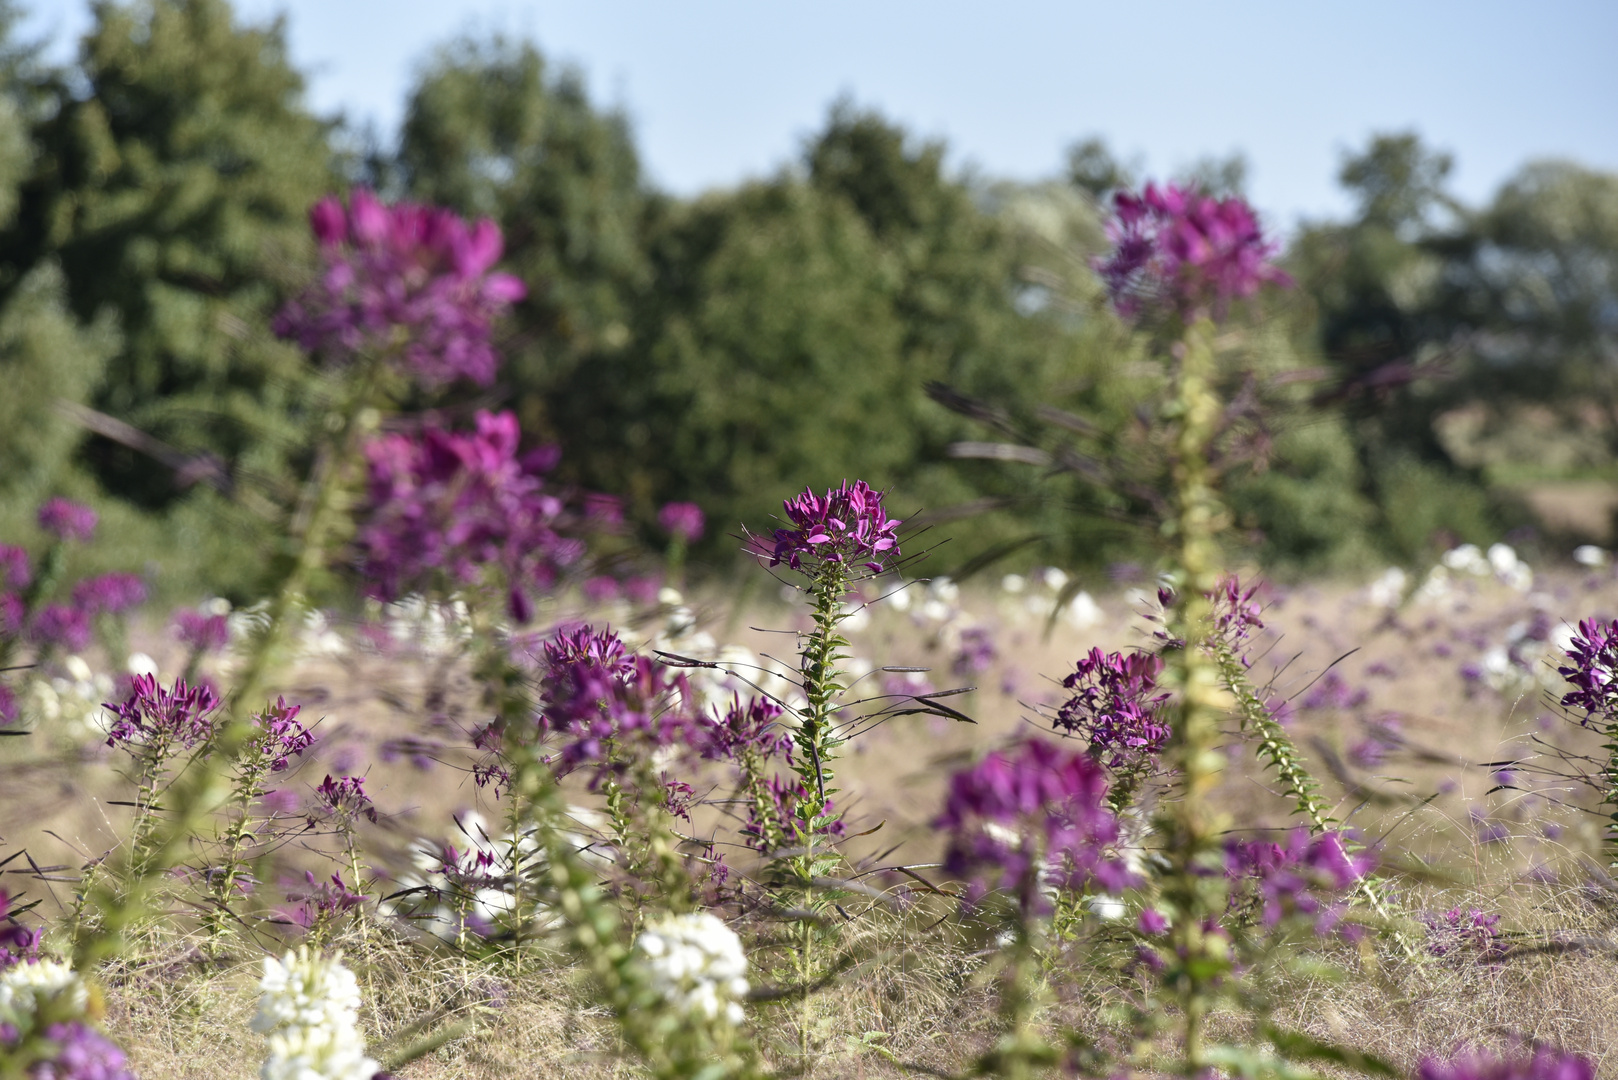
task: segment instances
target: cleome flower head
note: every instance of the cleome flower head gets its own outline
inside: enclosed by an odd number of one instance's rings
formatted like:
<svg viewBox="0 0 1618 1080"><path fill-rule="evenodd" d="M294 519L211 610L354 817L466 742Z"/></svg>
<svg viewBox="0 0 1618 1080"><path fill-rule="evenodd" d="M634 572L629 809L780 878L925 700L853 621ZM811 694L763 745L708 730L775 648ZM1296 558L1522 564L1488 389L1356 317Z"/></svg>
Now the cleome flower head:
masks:
<svg viewBox="0 0 1618 1080"><path fill-rule="evenodd" d="M1618 711L1618 622L1588 619L1580 622L1576 633L1565 651L1569 664L1558 668L1559 673L1576 688L1563 696L1560 703L1563 707L1582 710L1586 715L1582 722L1588 727L1590 716L1599 715L1611 720Z"/></svg>
<svg viewBox="0 0 1618 1080"><path fill-rule="evenodd" d="M133 676L131 696L122 703L105 705L116 717L106 744L132 751L136 747L162 742L190 748L208 739L214 731L219 699L212 689L204 685L189 686L184 679L177 680L171 689L164 689L151 674Z"/></svg>
<svg viewBox="0 0 1618 1080"><path fill-rule="evenodd" d="M37 517L40 527L60 540L86 542L91 539L98 522L98 515L94 509L61 497L52 497L39 507Z"/></svg>
<svg viewBox="0 0 1618 1080"><path fill-rule="evenodd" d="M1065 678L1062 685L1075 693L1059 708L1053 726L1088 739L1091 754L1115 770L1153 761L1172 733L1160 710L1170 694L1158 691L1157 679L1164 666L1161 657L1148 653L1105 653L1095 647L1076 664L1076 670Z"/></svg>
<svg viewBox="0 0 1618 1080"><path fill-rule="evenodd" d="M647 926L634 943L634 954L651 990L670 1008L694 1017L736 1025L745 1019L740 1002L748 994L747 960L738 936L723 922L708 912L669 916Z"/></svg>
<svg viewBox="0 0 1618 1080"><path fill-rule="evenodd" d="M818 497L809 489L782 504L792 527L775 530L771 567L786 562L793 570L802 570L806 561L812 570L828 564L847 568L859 563L874 573L882 572L899 556L897 530L902 521L888 518L883 506L883 494L862 481L846 482Z"/></svg>
<svg viewBox="0 0 1618 1080"><path fill-rule="evenodd" d="M259 1009L251 1024L253 1031L268 1036L269 1054L260 1071L261 1080L370 1080L378 1072L378 1064L364 1055L364 1042L357 1025L361 997L355 977L341 962L340 954L325 959L303 947L280 958L265 958Z"/></svg>
<svg viewBox="0 0 1618 1080"><path fill-rule="evenodd" d="M997 751L951 778L945 806L933 825L948 834L945 872L968 882L967 899L972 903L995 889L1011 891L1026 911L1040 913L1050 910L1049 887L1120 892L1135 877L1115 850L1120 834L1118 818L1106 807L1107 782L1100 766L1084 751L1074 753L1034 738L1012 751Z"/></svg>
<svg viewBox="0 0 1618 1080"><path fill-rule="evenodd" d="M469 225L449 210L406 203L384 205L365 189L355 190L346 208L333 196L320 201L311 212L311 223L327 268L320 279L278 313L273 326L278 335L295 340L304 348L339 362L367 349L395 349L403 367L429 386L464 377L485 386L492 383L499 361L490 339L491 325L501 311L525 295L525 286L513 276L489 272L503 252L500 228L488 219Z"/></svg>
<svg viewBox="0 0 1618 1080"><path fill-rule="evenodd" d="M1128 318L1165 312L1188 320L1205 314L1222 319L1232 300L1253 295L1263 283L1290 284L1290 279L1270 262L1277 245L1265 239L1252 208L1240 197L1218 199L1175 185L1148 184L1140 195L1120 191L1114 198L1115 217L1108 231L1115 247L1111 255L1095 264L1119 313Z"/></svg>
<svg viewBox="0 0 1618 1080"><path fill-rule="evenodd" d="M414 437L395 433L372 441L366 448L369 472L369 496L358 538L362 572L368 594L390 602L411 591L429 591L445 578L450 585L474 583L488 565L500 568L510 592L511 615L521 623L531 616L528 593L552 584L561 570L584 555L584 541L564 534L568 518L564 501L546 487L543 476L556 459L549 451L519 455L520 431L514 414L478 412L474 432L453 432L431 427Z"/></svg>

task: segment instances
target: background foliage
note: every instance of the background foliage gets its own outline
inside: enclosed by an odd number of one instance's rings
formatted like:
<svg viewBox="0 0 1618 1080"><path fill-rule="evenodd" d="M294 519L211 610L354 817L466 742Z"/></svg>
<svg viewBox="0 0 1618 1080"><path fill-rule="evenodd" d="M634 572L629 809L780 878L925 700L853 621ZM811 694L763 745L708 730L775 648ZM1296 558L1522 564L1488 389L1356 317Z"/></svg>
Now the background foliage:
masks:
<svg viewBox="0 0 1618 1080"><path fill-rule="evenodd" d="M579 73L551 64L533 44L496 37L449 42L422 69L395 142L377 143L308 110L278 24L247 25L221 0L103 1L72 65L53 67L16 34L7 8L0 82L0 423L6 514L55 489L94 498L169 586L244 591L233 548L260 535L296 470L308 392L296 353L267 332L268 314L312 272L304 212L319 195L357 183L497 219L507 238L506 265L530 290L508 329L506 381L475 400L455 391L434 402L453 418L490 404L514 407L531 436L560 443L568 482L622 495L646 540L664 501L695 500L718 526L694 557L725 566L739 522L763 525L785 492L857 476L892 487L899 510L926 509L954 541L937 568L959 568L985 550L1093 569L1137 552L1115 494L1077 472L959 455L952 445L1021 435L1059 451L1067 435L1050 410L1084 420L1090 442L1127 454L1143 389L1152 377L1104 308L1088 260L1102 248L1101 204L1135 177L1098 139L1076 142L1065 177L1027 184L950 172L944 149L847 100L775 175L683 200L658 191L643 177L627 118L592 101ZM1290 238L1285 260L1300 285L1285 306L1252 315L1232 370L1268 395L1267 455L1233 470L1229 498L1252 553L1283 573L1422 559L1458 540L1487 541L1530 519L1523 498L1562 481L1613 481L1618 422L1618 178L1567 162L1528 162L1485 207L1462 206L1446 190L1451 161L1411 133L1393 133L1346 157L1339 177L1358 205L1349 220L1307 223ZM1203 161L1187 178L1220 194L1241 189L1243 161ZM964 416L924 393L932 382L978 404Z"/></svg>

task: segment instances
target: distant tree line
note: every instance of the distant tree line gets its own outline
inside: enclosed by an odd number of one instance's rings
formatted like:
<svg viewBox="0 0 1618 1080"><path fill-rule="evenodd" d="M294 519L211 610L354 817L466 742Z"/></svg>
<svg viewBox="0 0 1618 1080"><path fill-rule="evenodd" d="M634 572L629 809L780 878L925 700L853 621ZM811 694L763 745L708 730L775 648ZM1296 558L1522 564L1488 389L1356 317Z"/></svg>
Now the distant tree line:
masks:
<svg viewBox="0 0 1618 1080"><path fill-rule="evenodd" d="M1092 478L961 452L990 426L1031 430L1060 412L1126 447L1146 372L1127 332L1106 312L1088 261L1103 248L1106 199L1139 179L1097 139L1076 144L1065 176L1038 183L991 182L950 172L942 147L846 100L777 174L686 200L657 191L643 176L628 119L591 101L579 73L550 65L533 44L494 37L444 45L417 77L398 136L385 143L309 112L279 24L244 25L224 0L102 0L74 63L54 67L18 35L15 9L0 14L0 469L5 517L52 489L98 499L127 537L180 580L231 591L239 557L299 469L311 384L300 355L268 331L270 313L315 267L305 213L319 195L357 185L498 220L506 236L506 264L529 288L508 330L505 381L478 397L456 389L429 403L451 418L494 403L515 409L531 439L558 442L566 481L619 495L649 539L663 502L697 501L721 527L698 554L722 566L741 522L763 527L785 493L854 476L894 489L897 506L937 521L943 569L995 550L1083 567L1131 558L1137 539L1114 524L1119 496ZM1309 224L1291 238L1287 261L1301 288L1248 321L1246 370L1272 388L1266 450L1230 480L1241 536L1269 563L1309 570L1425 556L1437 543L1489 539L1523 518L1504 492L1512 482L1566 475L1613 477L1618 448L1618 177L1561 161L1528 164L1483 209L1461 206L1445 188L1450 161L1409 134L1382 135L1343 163L1340 179L1357 203L1350 220ZM1186 179L1218 194L1240 190L1246 171L1238 158L1199 164ZM1536 462L1511 451L1511 433L1535 423L1555 428L1559 456Z"/></svg>

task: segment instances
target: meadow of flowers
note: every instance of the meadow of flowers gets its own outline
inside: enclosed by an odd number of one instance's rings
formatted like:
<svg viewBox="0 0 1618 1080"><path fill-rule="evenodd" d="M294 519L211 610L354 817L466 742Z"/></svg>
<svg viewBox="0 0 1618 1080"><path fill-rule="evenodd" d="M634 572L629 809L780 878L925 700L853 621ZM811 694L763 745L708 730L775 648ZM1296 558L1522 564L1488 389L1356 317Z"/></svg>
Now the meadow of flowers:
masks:
<svg viewBox="0 0 1618 1080"><path fill-rule="evenodd" d="M932 535L891 516L890 495L860 479L783 494L776 521L713 523L692 503L664 507L662 556L625 544L618 500L551 481L562 448L529 444L512 413L478 411L459 422L407 409L419 387L493 382L501 361L489 331L522 287L496 271L502 238L491 224L355 193L312 210L326 269L275 323L321 373L327 414L258 603L153 611L138 573L75 577L76 553L102 539L94 511L60 498L39 506L37 535L0 547L0 765L5 803L0 891L0 1074L28 1078L505 1076L1178 1075L1594 1078L1617 1031L1618 579L1596 547L1533 567L1510 546L1457 547L1423 570L1391 569L1371 581L1280 586L1227 561L1219 463L1229 456L1222 359L1234 312L1287 283L1245 203L1151 186L1117 200L1113 255L1096 269L1168 374L1153 415L1166 485L1153 566L1116 566L1105 587L1045 566L959 585L926 570ZM683 581L684 550L711 528L734 533L766 591ZM337 579L353 602L319 609Z"/></svg>

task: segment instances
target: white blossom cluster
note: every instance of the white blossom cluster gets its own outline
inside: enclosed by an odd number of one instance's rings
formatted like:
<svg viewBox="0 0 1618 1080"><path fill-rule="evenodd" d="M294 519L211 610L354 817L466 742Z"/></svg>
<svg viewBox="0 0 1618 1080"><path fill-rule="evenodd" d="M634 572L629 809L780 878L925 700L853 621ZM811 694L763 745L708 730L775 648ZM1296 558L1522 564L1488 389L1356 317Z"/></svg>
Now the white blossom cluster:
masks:
<svg viewBox="0 0 1618 1080"><path fill-rule="evenodd" d="M747 962L740 940L721 920L708 912L669 916L648 926L635 941L635 951L654 991L674 1009L694 1016L738 1024L744 1019L740 1001L748 993Z"/></svg>
<svg viewBox="0 0 1618 1080"><path fill-rule="evenodd" d="M339 954L325 960L302 947L296 952L289 952L280 960L266 957L258 1012L252 1023L252 1031L268 1036L269 1054L260 1071L261 1080L371 1080L380 1066L364 1054L364 1042L357 1026L360 993L354 976L341 962Z"/></svg>
<svg viewBox="0 0 1618 1080"><path fill-rule="evenodd" d="M20 962L0 972L0 1020L20 1026L37 1012L40 1001L62 995L76 1012L83 1012L88 1006L88 994L82 979L67 965L56 960L41 959L33 962Z"/></svg>

